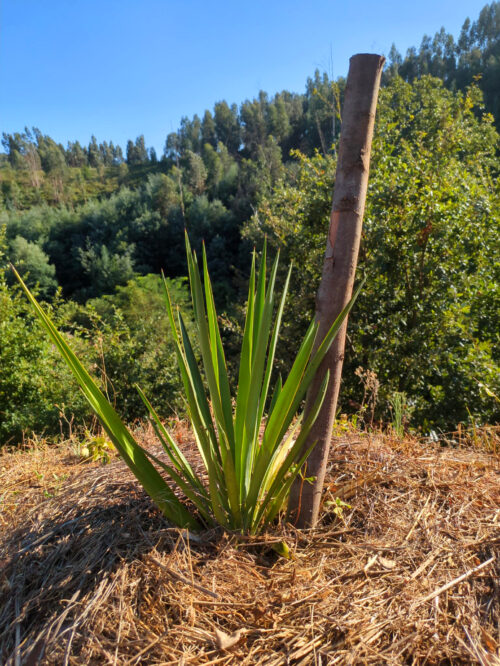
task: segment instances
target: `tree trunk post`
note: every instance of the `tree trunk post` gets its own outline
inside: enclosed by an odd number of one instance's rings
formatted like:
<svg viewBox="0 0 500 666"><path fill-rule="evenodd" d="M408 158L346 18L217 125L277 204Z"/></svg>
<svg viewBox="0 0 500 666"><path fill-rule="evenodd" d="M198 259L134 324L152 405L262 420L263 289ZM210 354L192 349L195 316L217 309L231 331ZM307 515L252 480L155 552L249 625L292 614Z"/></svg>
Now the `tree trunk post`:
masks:
<svg viewBox="0 0 500 666"><path fill-rule="evenodd" d="M346 87L331 217L321 280L316 299L316 319L319 323L317 342L322 340L335 319L351 298L355 276L367 190L371 147L380 80L385 58L375 54L358 54L351 57ZM330 380L322 408L304 446L308 448L313 442L318 442L307 460L303 477L314 477L312 481L305 481L299 476L292 487L289 504L289 518L299 528L315 527L318 517L339 391L344 353L347 324L346 320L317 372L309 390L306 402L306 413L311 406L326 372L330 369Z"/></svg>

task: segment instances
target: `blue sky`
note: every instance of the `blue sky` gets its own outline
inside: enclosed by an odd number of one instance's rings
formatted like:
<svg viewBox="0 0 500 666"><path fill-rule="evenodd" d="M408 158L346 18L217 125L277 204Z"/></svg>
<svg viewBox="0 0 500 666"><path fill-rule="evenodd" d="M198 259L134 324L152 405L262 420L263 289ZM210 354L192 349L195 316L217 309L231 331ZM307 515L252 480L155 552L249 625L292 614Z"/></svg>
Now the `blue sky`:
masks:
<svg viewBox="0 0 500 666"><path fill-rule="evenodd" d="M76 139L86 144L94 133L99 141L110 140L124 146L127 140L144 133L148 147L153 144L160 154L167 134L176 129L182 116L200 115L220 99L238 103L255 96L261 89L271 94L283 89L303 93L307 77L317 68L336 77L347 73L349 56L359 52L374 52L387 55L393 42L404 55L408 47L419 45L424 34L432 35L442 27L457 36L466 17L475 20L487 0L460 0L384 0L383 4L370 0L253 0L246 2L183 0L0 0L0 131L13 132L33 125L63 144Z"/></svg>

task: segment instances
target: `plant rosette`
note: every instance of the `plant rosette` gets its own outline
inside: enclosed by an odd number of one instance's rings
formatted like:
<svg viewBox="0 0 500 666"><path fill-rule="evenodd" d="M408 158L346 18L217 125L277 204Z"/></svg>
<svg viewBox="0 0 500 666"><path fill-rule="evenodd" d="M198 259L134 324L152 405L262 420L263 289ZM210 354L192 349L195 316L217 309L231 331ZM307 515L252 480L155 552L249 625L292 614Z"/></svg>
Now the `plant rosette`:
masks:
<svg viewBox="0 0 500 666"><path fill-rule="evenodd" d="M30 301L39 320L62 355L115 448L167 519L176 525L196 531L206 526L219 525L229 530L256 534L275 519L286 503L290 488L314 445L304 451L304 444L321 408L329 380L329 372L325 374L321 387L306 415L297 414L314 375L353 305L361 288L361 284L320 343L316 344L318 323L312 322L300 346L286 381L277 380L271 394L271 378L280 326L291 273L290 267L281 297L276 299L275 287L279 255L275 259L268 276L266 249L264 245L260 270L256 272L256 254L253 252L236 394L232 395L204 247L201 271L186 233L186 249L197 347L192 344L179 308L173 307L165 278L163 282L165 302L184 390L185 405L199 453L206 472L207 483L197 474L141 389L137 389L148 411L151 422L168 458L167 462L150 453L139 444L16 272L16 276ZM178 495L158 470L163 471L182 496ZM193 348L199 348L201 358L197 359Z"/></svg>

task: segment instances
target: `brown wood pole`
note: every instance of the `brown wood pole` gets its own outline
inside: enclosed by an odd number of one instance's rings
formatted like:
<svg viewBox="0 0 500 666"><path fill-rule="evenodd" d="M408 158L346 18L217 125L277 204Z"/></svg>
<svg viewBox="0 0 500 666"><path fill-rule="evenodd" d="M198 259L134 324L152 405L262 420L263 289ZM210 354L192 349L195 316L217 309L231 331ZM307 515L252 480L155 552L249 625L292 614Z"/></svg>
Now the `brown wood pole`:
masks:
<svg viewBox="0 0 500 666"><path fill-rule="evenodd" d="M351 298L355 276L367 190L371 147L380 80L385 57L374 54L358 54L351 57L346 87L337 167L330 224L326 246L322 276L316 299L316 319L319 323L318 341L322 340L335 319ZM321 411L308 437L305 448L318 441L308 459L305 470L305 477L315 477L312 482L304 481L299 477L292 487L289 504L289 519L301 528L314 527L318 517L340 385L347 325L345 321L317 373L309 390L306 402L306 413L316 396L326 371L330 369L330 381Z"/></svg>

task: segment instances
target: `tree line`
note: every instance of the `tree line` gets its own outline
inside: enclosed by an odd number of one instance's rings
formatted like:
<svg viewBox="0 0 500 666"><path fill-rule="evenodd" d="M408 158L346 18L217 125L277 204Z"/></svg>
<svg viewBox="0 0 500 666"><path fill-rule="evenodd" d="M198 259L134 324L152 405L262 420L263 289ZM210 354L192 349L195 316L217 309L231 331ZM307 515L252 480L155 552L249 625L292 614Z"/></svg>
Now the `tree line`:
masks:
<svg viewBox="0 0 500 666"><path fill-rule="evenodd" d="M476 81L483 93L486 109L495 116L497 129L500 121L500 2L492 2L483 7L476 21L466 19L457 40L443 28L432 37L425 34L418 49L414 47L408 49L404 59L393 44L389 56L389 64L385 73L386 80L392 76L397 75L410 82L427 74L441 78L446 86L453 90L463 90Z"/></svg>

